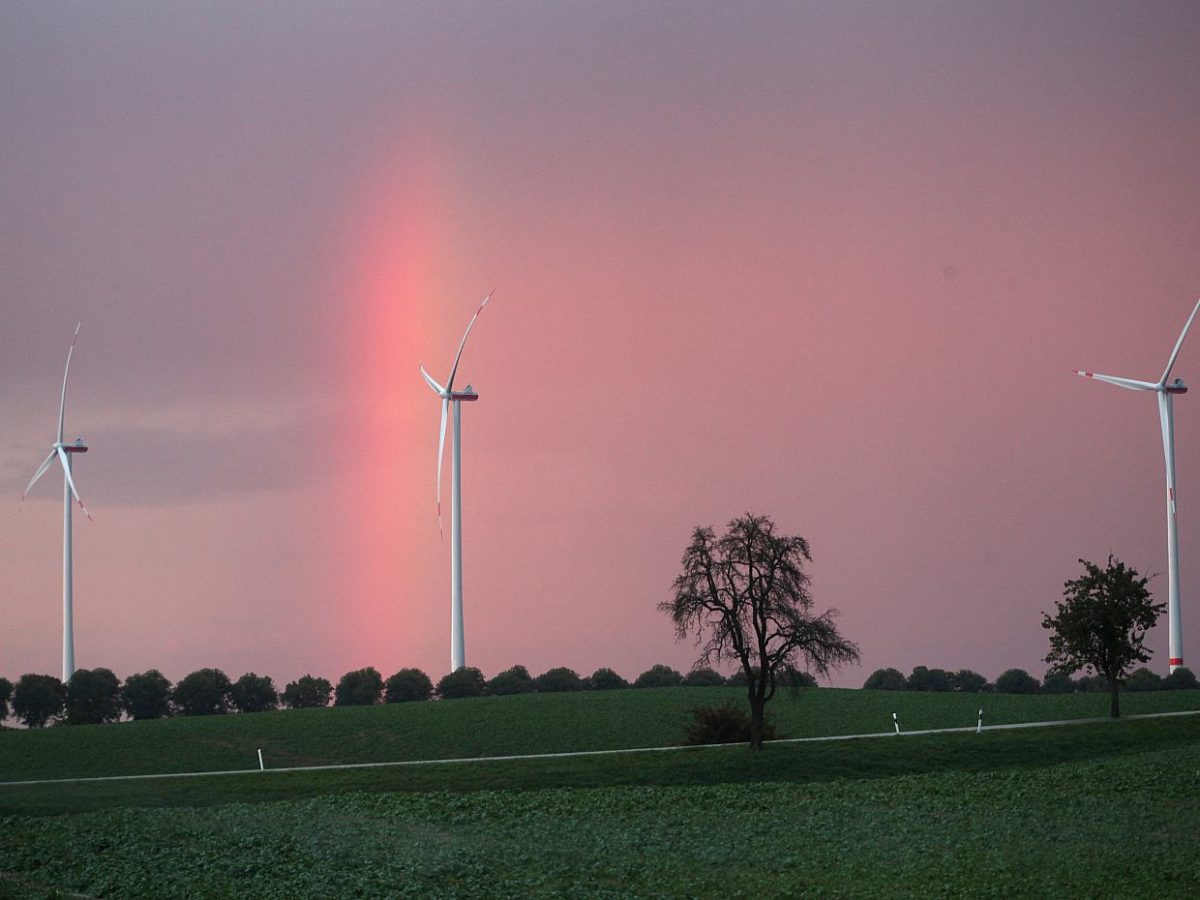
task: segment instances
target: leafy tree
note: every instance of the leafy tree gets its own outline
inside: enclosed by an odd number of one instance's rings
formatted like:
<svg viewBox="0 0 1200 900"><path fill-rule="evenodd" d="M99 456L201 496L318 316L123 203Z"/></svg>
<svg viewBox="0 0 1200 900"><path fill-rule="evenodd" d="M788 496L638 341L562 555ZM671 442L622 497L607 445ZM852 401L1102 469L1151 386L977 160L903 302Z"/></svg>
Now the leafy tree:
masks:
<svg viewBox="0 0 1200 900"><path fill-rule="evenodd" d="M630 683L611 668L603 667L596 670L588 679L591 688L595 690L607 690L628 688Z"/></svg>
<svg viewBox="0 0 1200 900"><path fill-rule="evenodd" d="M292 709L307 708L315 708L328 706L333 692L333 686L327 679L306 674L295 681L287 684L282 695L282 699L285 705Z"/></svg>
<svg viewBox="0 0 1200 900"><path fill-rule="evenodd" d="M952 691L964 693L978 693L983 692L989 687L986 678L980 674L968 669L961 669L949 676Z"/></svg>
<svg viewBox="0 0 1200 900"><path fill-rule="evenodd" d="M564 692L573 692L585 690L586 685L583 679L572 669L565 667L555 667L540 675L534 681L534 688L541 693Z"/></svg>
<svg viewBox="0 0 1200 900"><path fill-rule="evenodd" d="M433 685L428 675L418 668L403 668L393 675L385 682L385 702L390 703L423 701L429 700L433 692Z"/></svg>
<svg viewBox="0 0 1200 900"><path fill-rule="evenodd" d="M1047 694L1066 694L1073 693L1079 690L1079 686L1070 676L1061 674L1051 673L1047 673L1042 683L1041 692Z"/></svg>
<svg viewBox="0 0 1200 900"><path fill-rule="evenodd" d="M232 686L227 676L220 669L204 668L193 672L183 678L175 687L172 693L172 701L182 715L189 716L221 714L227 713L230 709Z"/></svg>
<svg viewBox="0 0 1200 900"><path fill-rule="evenodd" d="M1109 689L1107 681L1102 677L1094 675L1085 675L1076 680L1076 690L1082 693L1106 693Z"/></svg>
<svg viewBox="0 0 1200 900"><path fill-rule="evenodd" d="M501 672L486 682L485 691L488 695L498 696L529 693L534 691L534 679L523 665L517 665Z"/></svg>
<svg viewBox="0 0 1200 900"><path fill-rule="evenodd" d="M384 689L383 679L379 672L372 667L368 667L344 673L336 688L334 706L370 705L378 703Z"/></svg>
<svg viewBox="0 0 1200 900"><path fill-rule="evenodd" d="M719 673L710 667L695 667L683 678L683 685L691 687L718 687L725 685L725 678Z"/></svg>
<svg viewBox="0 0 1200 900"><path fill-rule="evenodd" d="M682 684L683 676L676 670L664 664L655 664L636 678L632 686L636 688L674 687Z"/></svg>
<svg viewBox="0 0 1200 900"><path fill-rule="evenodd" d="M107 668L77 669L65 685L65 700L66 720L67 724L94 724L117 721L121 718L120 693L120 682L114 673Z"/></svg>
<svg viewBox="0 0 1200 900"><path fill-rule="evenodd" d="M1021 694L1033 694L1039 692L1040 682L1023 669L1014 668L1005 671L996 679L995 690L1000 693Z"/></svg>
<svg viewBox="0 0 1200 900"><path fill-rule="evenodd" d="M876 669L864 682L863 689L872 690L883 690L898 691L907 689L907 681L904 675L898 670L894 668Z"/></svg>
<svg viewBox="0 0 1200 900"><path fill-rule="evenodd" d="M171 714L170 702L172 694L172 683L157 670L151 669L146 672L128 676L121 689L121 704L130 717L136 720L163 718Z"/></svg>
<svg viewBox="0 0 1200 900"><path fill-rule="evenodd" d="M748 742L750 738L752 721L750 715L741 707L726 704L719 706L704 706L695 708L690 711L692 719L685 728L684 745L703 745ZM775 739L775 731L768 717L763 726L763 740Z"/></svg>
<svg viewBox="0 0 1200 900"><path fill-rule="evenodd" d="M1125 686L1128 691L1139 692L1157 691L1163 689L1163 679L1146 667L1140 667L1132 672L1125 680Z"/></svg>
<svg viewBox="0 0 1200 900"><path fill-rule="evenodd" d="M7 679L0 676L0 724L9 716L9 702L11 698L13 690L13 684Z"/></svg>
<svg viewBox="0 0 1200 900"><path fill-rule="evenodd" d="M262 712L276 709L279 704L279 696L270 676L259 676L251 671L240 677L232 686L231 699L234 706L242 713Z"/></svg>
<svg viewBox="0 0 1200 900"><path fill-rule="evenodd" d="M1064 600L1056 602L1056 615L1044 614L1042 626L1050 632L1050 652L1045 658L1051 671L1069 675L1081 669L1088 669L1106 680L1110 696L1110 717L1119 717L1119 687L1133 663L1149 661L1150 653L1143 645L1146 634L1166 607L1164 603L1155 604L1146 586L1148 579L1109 555L1107 566L1103 569L1084 559L1078 560L1085 568L1084 576L1064 583Z"/></svg>
<svg viewBox="0 0 1200 900"><path fill-rule="evenodd" d="M485 681L482 674L478 668L470 667L462 667L444 676L439 682L436 688L437 695L443 699L457 699L482 696L485 690Z"/></svg>
<svg viewBox="0 0 1200 900"><path fill-rule="evenodd" d="M20 677L14 689L11 706L13 714L29 728L43 727L63 713L65 705L65 687L59 679L53 676L28 673Z"/></svg>
<svg viewBox="0 0 1200 900"><path fill-rule="evenodd" d="M808 543L803 537L777 534L774 523L767 517L748 514L729 523L727 533L718 539L711 528L696 528L682 559L682 571L673 584L673 598L658 605L674 622L678 639L694 633L702 646L698 665L737 661L748 680L747 695L751 711L750 748L761 751L764 734L765 705L776 693L778 672L801 668L825 675L833 668L859 659L858 648L840 635L833 623L834 610L815 616L804 564L812 561Z"/></svg>
<svg viewBox="0 0 1200 900"><path fill-rule="evenodd" d="M1190 689L1195 689L1200 686L1194 673L1189 669L1185 667L1179 667L1163 679L1163 689L1167 690Z"/></svg>
<svg viewBox="0 0 1200 900"><path fill-rule="evenodd" d="M906 683L906 690L928 692L947 692L951 690L951 683L950 674L945 670L936 668L930 669L924 666L917 666L913 670Z"/></svg>

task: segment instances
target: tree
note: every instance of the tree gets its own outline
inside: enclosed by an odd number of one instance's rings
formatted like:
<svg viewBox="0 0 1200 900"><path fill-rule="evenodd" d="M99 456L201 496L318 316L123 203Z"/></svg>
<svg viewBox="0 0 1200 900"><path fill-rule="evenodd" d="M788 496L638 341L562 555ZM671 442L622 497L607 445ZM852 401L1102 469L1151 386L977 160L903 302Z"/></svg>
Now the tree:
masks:
<svg viewBox="0 0 1200 900"><path fill-rule="evenodd" d="M636 678L632 686L638 688L674 687L682 684L683 676L676 670L664 664L655 664Z"/></svg>
<svg viewBox="0 0 1200 900"><path fill-rule="evenodd" d="M600 667L588 679L591 689L596 690L608 690L629 688L629 682L609 667Z"/></svg>
<svg viewBox="0 0 1200 900"><path fill-rule="evenodd" d="M279 702L279 696L270 676L259 676L251 671L241 676L231 687L231 701L238 711L244 713L262 712L277 709Z"/></svg>
<svg viewBox="0 0 1200 900"><path fill-rule="evenodd" d="M539 693L568 692L583 691L586 686L582 678L572 669L565 667L556 667L551 669L534 679L534 687Z"/></svg>
<svg viewBox="0 0 1200 900"><path fill-rule="evenodd" d="M1078 684L1069 676L1060 674L1047 673L1042 683L1040 691L1046 694L1067 694L1076 692L1079 688Z"/></svg>
<svg viewBox="0 0 1200 900"><path fill-rule="evenodd" d="M1148 662L1151 654L1143 646L1146 634L1166 607L1164 603L1154 603L1146 586L1149 579L1110 555L1104 569L1084 559L1078 560L1085 568L1084 576L1064 583L1064 600L1056 602L1056 615L1043 614L1042 626L1050 632L1050 652L1045 658L1052 672L1070 675L1081 669L1089 669L1107 682L1110 699L1110 717L1119 717L1119 687L1133 663Z"/></svg>
<svg viewBox="0 0 1200 900"><path fill-rule="evenodd" d="M1005 671L996 679L995 690L1000 693L1021 694L1033 694L1039 692L1040 682L1023 669L1014 668Z"/></svg>
<svg viewBox="0 0 1200 900"><path fill-rule="evenodd" d="M7 719L9 714L9 702L12 696L13 686L11 682L6 678L0 677L0 723Z"/></svg>
<svg viewBox="0 0 1200 900"><path fill-rule="evenodd" d="M28 673L21 676L14 689L12 700L12 713L29 728L42 727L57 718L63 711L65 704L65 687L59 679L53 676Z"/></svg>
<svg viewBox="0 0 1200 900"><path fill-rule="evenodd" d="M907 681L904 675L897 669L891 667L884 669L876 669L864 682L863 689L870 690L881 690L898 691L907 689Z"/></svg>
<svg viewBox="0 0 1200 900"><path fill-rule="evenodd" d="M433 692L433 685L428 675L418 668L403 668L393 675L385 682L385 703L391 703L421 701L429 700Z"/></svg>
<svg viewBox="0 0 1200 900"><path fill-rule="evenodd" d="M1125 686L1128 691L1139 692L1158 691L1163 689L1163 679L1146 667L1140 667L1132 672L1125 680Z"/></svg>
<svg viewBox="0 0 1200 900"><path fill-rule="evenodd" d="M328 705L333 692L333 685L326 679L307 674L296 681L287 684L282 695L283 703L291 709L324 707Z"/></svg>
<svg viewBox="0 0 1200 900"><path fill-rule="evenodd" d="M172 683L157 670L151 669L146 672L127 676L121 690L121 703L125 711L135 720L163 718L171 714L170 700L172 693Z"/></svg>
<svg viewBox="0 0 1200 900"><path fill-rule="evenodd" d="M682 571L673 584L673 598L658 605L674 622L678 639L694 633L702 651L697 664L738 663L747 679L747 695L751 711L750 748L762 750L766 703L775 695L779 673L787 669L805 669L826 676L831 669L859 659L858 647L842 637L833 624L834 610L815 616L804 564L811 561L809 545L803 537L777 534L774 523L767 517L748 514L729 523L727 533L718 539L711 528L696 528L682 559Z"/></svg>
<svg viewBox="0 0 1200 900"><path fill-rule="evenodd" d="M979 693L985 691L988 686L986 678L980 674L968 669L961 669L950 675L950 682L951 690L963 693Z"/></svg>
<svg viewBox="0 0 1200 900"><path fill-rule="evenodd" d="M945 670L936 668L930 669L924 666L915 667L907 680L906 689L911 691L934 692L947 692L951 690L950 674Z"/></svg>
<svg viewBox="0 0 1200 900"><path fill-rule="evenodd" d="M701 666L693 668L683 679L683 685L690 687L719 687L725 685L725 678L719 673L710 667Z"/></svg>
<svg viewBox="0 0 1200 900"><path fill-rule="evenodd" d="M1189 669L1185 667L1179 667L1163 679L1162 686L1164 690L1195 689L1200 686L1194 673Z"/></svg>
<svg viewBox="0 0 1200 900"><path fill-rule="evenodd" d="M172 701L183 716L223 714L230 710L232 686L227 676L220 669L204 668L193 672L183 678L175 687L172 693Z"/></svg>
<svg viewBox="0 0 1200 900"><path fill-rule="evenodd" d="M384 688L383 678L372 666L345 673L340 680L335 691L334 706L370 705L378 703Z"/></svg>
<svg viewBox="0 0 1200 900"><path fill-rule="evenodd" d="M443 677L436 686L436 694L443 699L457 699L482 696L485 689L485 683L482 673L478 668L470 667L462 667Z"/></svg>
<svg viewBox="0 0 1200 900"><path fill-rule="evenodd" d="M117 721L121 717L120 695L120 682L111 670L104 668L90 669L76 669L65 686L65 700L66 720L67 724L94 724Z"/></svg>
<svg viewBox="0 0 1200 900"><path fill-rule="evenodd" d="M486 682L485 691L488 695L497 696L530 693L534 691L534 679L523 665L517 665L501 672Z"/></svg>

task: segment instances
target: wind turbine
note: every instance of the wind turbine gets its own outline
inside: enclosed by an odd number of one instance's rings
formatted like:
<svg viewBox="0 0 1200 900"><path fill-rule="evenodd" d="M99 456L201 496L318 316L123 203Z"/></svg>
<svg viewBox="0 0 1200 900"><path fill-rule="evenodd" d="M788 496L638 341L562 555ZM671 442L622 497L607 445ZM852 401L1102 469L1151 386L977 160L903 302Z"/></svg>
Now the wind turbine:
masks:
<svg viewBox="0 0 1200 900"><path fill-rule="evenodd" d="M454 381L468 335L493 293L489 292L473 315L463 335L448 378L444 387L431 377L421 364L419 368L425 381L442 400L437 473L437 499L439 532L442 526L441 492L442 464L449 407L453 404L454 431L452 453L451 546L451 671L456 671L465 665L462 588L461 486L461 402L477 401L478 395L469 384L461 391L454 391Z"/></svg>
<svg viewBox="0 0 1200 900"><path fill-rule="evenodd" d="M1153 383L1077 370L1076 374L1112 384L1128 390L1141 391L1153 391L1157 394L1166 466L1167 496L1168 580L1169 668L1172 673L1183 664L1179 578L1179 550L1176 517L1176 489L1173 414L1173 396L1187 392L1187 387L1179 377L1168 385L1167 381L1187 333L1200 308L1199 300L1181 332L1160 379Z"/></svg>
<svg viewBox="0 0 1200 900"><path fill-rule="evenodd" d="M89 450L80 437L72 444L64 443L64 421L67 380L70 363L81 324L76 327L67 358L60 399L60 407L56 437L49 454L35 472L22 495L23 501L37 481L57 459L61 463L64 479L63 595L63 682L67 683L74 671L72 536L72 496L88 518L92 518L80 498L71 473L71 454L84 453Z"/></svg>

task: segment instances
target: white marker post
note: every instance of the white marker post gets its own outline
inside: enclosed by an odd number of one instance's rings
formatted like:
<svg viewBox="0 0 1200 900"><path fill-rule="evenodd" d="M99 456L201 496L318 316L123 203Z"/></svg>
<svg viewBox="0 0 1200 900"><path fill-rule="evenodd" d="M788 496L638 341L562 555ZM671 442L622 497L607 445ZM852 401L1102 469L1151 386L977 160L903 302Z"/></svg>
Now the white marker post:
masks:
<svg viewBox="0 0 1200 900"><path fill-rule="evenodd" d="M895 730L895 734L900 734L900 728L897 713L893 712L893 718Z"/></svg>
<svg viewBox="0 0 1200 900"><path fill-rule="evenodd" d="M258 754L258 758L260 770L261 771L265 769L263 760L262 751L260 747L257 752Z"/></svg>
<svg viewBox="0 0 1200 900"><path fill-rule="evenodd" d="M982 729L983 715L983 710L981 707L978 711L978 715L977 734L981 733Z"/></svg>

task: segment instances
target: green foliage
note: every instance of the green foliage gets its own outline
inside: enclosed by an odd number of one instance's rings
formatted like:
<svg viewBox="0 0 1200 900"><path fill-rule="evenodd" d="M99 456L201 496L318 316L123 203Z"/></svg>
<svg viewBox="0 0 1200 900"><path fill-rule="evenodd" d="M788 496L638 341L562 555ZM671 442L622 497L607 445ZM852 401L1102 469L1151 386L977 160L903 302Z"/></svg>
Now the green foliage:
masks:
<svg viewBox="0 0 1200 900"><path fill-rule="evenodd" d="M1079 690L1079 684L1068 675L1057 673L1047 673L1043 681L1040 689L1042 693L1051 694L1068 694Z"/></svg>
<svg viewBox="0 0 1200 900"><path fill-rule="evenodd" d="M327 707L333 694L333 686L327 679L306 674L296 681L287 684L282 695L283 704L293 709Z"/></svg>
<svg viewBox="0 0 1200 900"><path fill-rule="evenodd" d="M938 668L930 669L924 666L916 666L906 681L906 689L913 691L947 692L952 690L952 686L950 673L945 670Z"/></svg>
<svg viewBox="0 0 1200 900"><path fill-rule="evenodd" d="M1163 679L1158 675L1145 667L1140 667L1131 673L1125 680L1125 689L1131 691L1155 691L1163 689Z"/></svg>
<svg viewBox="0 0 1200 900"><path fill-rule="evenodd" d="M251 671L240 677L231 687L231 702L242 713L262 712L276 709L279 704L279 697L270 676L259 676Z"/></svg>
<svg viewBox="0 0 1200 900"><path fill-rule="evenodd" d="M688 745L701 745L749 742L751 735L751 717L744 707L731 704L725 704L718 706L699 706L690 711L691 720L685 727L683 744ZM763 740L771 740L775 738L775 730L768 718L763 725Z"/></svg>
<svg viewBox="0 0 1200 900"><path fill-rule="evenodd" d="M9 707L8 705L12 695L13 687L12 683L6 678L0 677L0 724L9 716Z"/></svg>
<svg viewBox="0 0 1200 900"><path fill-rule="evenodd" d="M397 672L388 679L385 685L385 703L391 703L425 701L429 700L433 692L433 684L428 675L418 668L404 668Z"/></svg>
<svg viewBox="0 0 1200 900"><path fill-rule="evenodd" d="M120 700L124 711L135 720L155 719L168 717L171 713L172 683L155 668L145 672L128 676L122 686Z"/></svg>
<svg viewBox="0 0 1200 900"><path fill-rule="evenodd" d="M1034 694L1038 692L1040 687L1040 682L1023 669L1014 668L1004 671L996 680L995 687L996 692L1011 694Z"/></svg>
<svg viewBox="0 0 1200 900"><path fill-rule="evenodd" d="M115 674L107 668L77 669L65 685L65 721L69 724L95 724L118 721L121 716L120 693L121 685Z"/></svg>
<svg viewBox="0 0 1200 900"><path fill-rule="evenodd" d="M384 690L383 678L378 671L371 666L343 674L336 688L334 706L353 706L372 705L378 703Z"/></svg>
<svg viewBox="0 0 1200 900"><path fill-rule="evenodd" d="M12 705L12 713L29 728L41 728L61 715L65 706L66 692L61 680L53 676L28 673L20 677L13 692Z"/></svg>
<svg viewBox="0 0 1200 900"><path fill-rule="evenodd" d="M1195 675L1190 669L1181 666L1164 678L1162 686L1166 690L1196 689L1200 686Z"/></svg>
<svg viewBox="0 0 1200 900"><path fill-rule="evenodd" d="M1082 669L1088 669L1106 680L1111 694L1110 716L1119 716L1119 686L1134 663L1148 661L1151 653L1143 648L1146 634L1166 607L1164 603L1154 604L1147 588L1148 579L1110 555L1104 570L1084 559L1079 560L1086 570L1082 577L1064 583L1064 600L1056 602L1056 615L1043 614L1042 626L1050 632L1050 651L1045 659L1050 665L1050 671L1069 675Z"/></svg>
<svg viewBox="0 0 1200 900"><path fill-rule="evenodd" d="M655 664L651 668L640 674L633 683L633 688L652 688L681 686L683 682L683 676L676 670L664 664Z"/></svg>
<svg viewBox="0 0 1200 900"><path fill-rule="evenodd" d="M584 680L572 669L565 667L555 667L538 676L534 681L535 689L541 693L571 692L584 690L587 686Z"/></svg>
<svg viewBox="0 0 1200 900"><path fill-rule="evenodd" d="M1085 675L1076 680L1075 684L1078 691L1086 693L1108 693L1110 689L1107 681L1104 677L1097 675Z"/></svg>
<svg viewBox="0 0 1200 900"><path fill-rule="evenodd" d="M596 670L588 679L590 688L594 690L611 690L628 688L630 683L611 668L603 667Z"/></svg>
<svg viewBox="0 0 1200 900"><path fill-rule="evenodd" d="M690 687L719 687L725 685L725 678L719 673L709 667L695 667L683 678L683 685Z"/></svg>
<svg viewBox="0 0 1200 900"><path fill-rule="evenodd" d="M231 707L231 692L232 686L228 678L220 669L204 668L193 672L183 678L175 687L172 693L172 702L183 716L195 716L221 714L227 713Z"/></svg>
<svg viewBox="0 0 1200 900"><path fill-rule="evenodd" d="M472 667L462 667L457 670L444 676L439 682L436 688L436 694L442 699L446 700L479 697L484 694L486 684L480 669Z"/></svg>
<svg viewBox="0 0 1200 900"><path fill-rule="evenodd" d="M872 690L901 691L907 689L907 681L904 675L898 670L894 668L876 669L864 682L863 689Z"/></svg>
<svg viewBox="0 0 1200 900"><path fill-rule="evenodd" d="M966 669L961 669L949 675L951 690L962 693L982 693L989 689L988 682L984 676L972 670Z"/></svg>
<svg viewBox="0 0 1200 900"><path fill-rule="evenodd" d="M508 695L530 693L534 691L534 680L526 668L521 665L517 665L501 672L486 682L485 693L491 696L504 696Z"/></svg>

